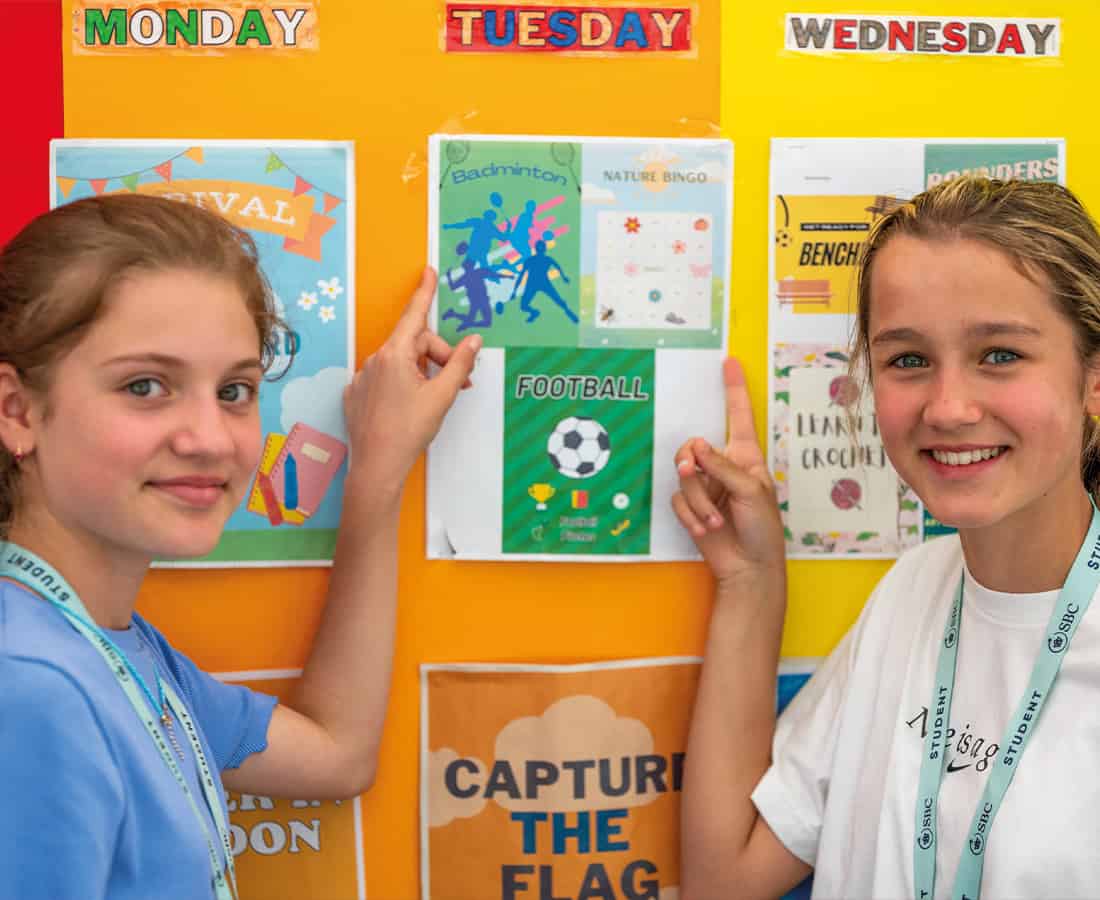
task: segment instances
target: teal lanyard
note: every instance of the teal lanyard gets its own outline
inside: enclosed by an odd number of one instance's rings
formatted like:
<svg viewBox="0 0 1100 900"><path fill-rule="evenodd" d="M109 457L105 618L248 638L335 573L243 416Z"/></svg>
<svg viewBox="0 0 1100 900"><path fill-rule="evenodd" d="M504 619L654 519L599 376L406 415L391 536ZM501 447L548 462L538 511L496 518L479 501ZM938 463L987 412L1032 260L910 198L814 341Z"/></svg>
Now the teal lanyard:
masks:
<svg viewBox="0 0 1100 900"><path fill-rule="evenodd" d="M980 896L984 860L993 822L1022 757L1076 630L1100 582L1100 513L1094 507L1090 527L1055 606L1028 685L1000 743L1000 749L971 823L951 896L955 900L977 900ZM938 796L946 757L946 735L948 731L961 626L963 583L960 579L959 590L946 624L937 666L935 687L929 707L927 732L924 743L916 808L914 854L914 877L917 900L932 900L935 894Z"/></svg>
<svg viewBox="0 0 1100 900"><path fill-rule="evenodd" d="M199 739L198 732L186 708L169 683L156 676L160 705L140 675L126 656L94 622L74 590L49 564L14 543L0 544L0 577L6 577L41 595L65 615L72 627L86 638L103 658L142 722L174 778L184 792L205 836L217 900L232 900L238 894L229 833L215 781ZM229 877L227 881L205 818L200 811L187 781L156 722L170 713L175 715L191 745L199 771L202 790L223 847Z"/></svg>

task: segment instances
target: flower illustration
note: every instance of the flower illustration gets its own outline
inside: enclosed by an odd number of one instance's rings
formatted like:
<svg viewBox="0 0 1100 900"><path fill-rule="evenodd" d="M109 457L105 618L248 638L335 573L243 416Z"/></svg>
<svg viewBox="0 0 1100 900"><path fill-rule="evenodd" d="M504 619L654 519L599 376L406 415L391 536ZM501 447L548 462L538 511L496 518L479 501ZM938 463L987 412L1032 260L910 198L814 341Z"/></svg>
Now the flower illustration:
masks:
<svg viewBox="0 0 1100 900"><path fill-rule="evenodd" d="M657 289L653 289L648 293L648 297L649 301L655 303L660 301L662 297L662 292Z"/></svg>
<svg viewBox="0 0 1100 900"><path fill-rule="evenodd" d="M685 242L681 240L677 240L673 242L672 247L673 253L678 255L686 253L687 246Z"/></svg>
<svg viewBox="0 0 1100 900"><path fill-rule="evenodd" d="M318 298L316 292L308 292L304 291L300 293L297 303L300 308L307 311L311 310L313 306L317 304Z"/></svg>
<svg viewBox="0 0 1100 900"><path fill-rule="evenodd" d="M641 223L637 217L631 216L626 219L624 223L624 228L628 234L634 234L640 231Z"/></svg>
<svg viewBox="0 0 1100 900"><path fill-rule="evenodd" d="M317 285L321 293L330 299L334 299L344 292L344 288L340 284L339 278L335 276L327 281L323 279L318 281Z"/></svg>
<svg viewBox="0 0 1100 900"><path fill-rule="evenodd" d="M322 305L319 309L319 317L324 324L335 320L336 316L334 306L326 306Z"/></svg>
<svg viewBox="0 0 1100 900"><path fill-rule="evenodd" d="M704 218L698 218L694 221L693 226L696 231L706 231L709 229L709 225L708 221Z"/></svg>

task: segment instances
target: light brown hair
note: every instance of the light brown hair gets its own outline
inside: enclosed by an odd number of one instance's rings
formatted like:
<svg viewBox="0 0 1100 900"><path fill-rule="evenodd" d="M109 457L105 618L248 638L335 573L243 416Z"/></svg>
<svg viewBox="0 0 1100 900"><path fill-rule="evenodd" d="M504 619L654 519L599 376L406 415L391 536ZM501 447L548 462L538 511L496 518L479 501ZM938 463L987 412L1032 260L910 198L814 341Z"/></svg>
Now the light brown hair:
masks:
<svg viewBox="0 0 1100 900"><path fill-rule="evenodd" d="M101 313L113 287L123 278L136 271L193 270L229 280L237 287L256 326L261 360L266 369L274 359L274 342L286 327L276 312L273 294L260 266L253 238L213 212L173 200L134 194L122 194L84 199L59 207L32 220L0 252L0 362L11 363L28 389L47 397L53 364L78 342ZM11 450L0 444L0 539L6 535L18 500L19 469Z"/></svg>
<svg viewBox="0 0 1100 900"><path fill-rule="evenodd" d="M872 227L860 257L857 272L857 318L851 358L852 373L860 384L869 382L871 274L877 254L893 235L901 234L920 239L938 241L956 239L978 240L1008 255L1020 272L1046 290L1074 330L1077 354L1083 369L1100 361L1100 235L1087 210L1069 190L1055 183L998 180L975 176L965 176L932 187L883 217ZM1084 486L1096 498L1100 492L1100 432L1091 416L1085 415L1081 469Z"/></svg>

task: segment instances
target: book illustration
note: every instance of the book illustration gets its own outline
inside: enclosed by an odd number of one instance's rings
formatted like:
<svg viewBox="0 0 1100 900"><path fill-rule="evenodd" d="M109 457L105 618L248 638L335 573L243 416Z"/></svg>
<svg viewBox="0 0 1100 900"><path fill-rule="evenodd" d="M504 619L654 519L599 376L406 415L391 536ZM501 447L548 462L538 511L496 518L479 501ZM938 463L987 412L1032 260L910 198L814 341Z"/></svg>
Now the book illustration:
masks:
<svg viewBox="0 0 1100 900"><path fill-rule="evenodd" d="M288 437L279 433L269 433L266 438L256 476L246 507L248 511L267 518L271 525L275 527L283 524L302 525L306 518L299 510L289 510L280 502L270 478L271 470Z"/></svg>
<svg viewBox="0 0 1100 900"><path fill-rule="evenodd" d="M296 423L287 436L275 433L268 435L247 508L251 512L267 517L272 526L283 524L300 525L318 509L346 455L346 444L303 423Z"/></svg>
<svg viewBox="0 0 1100 900"><path fill-rule="evenodd" d="M299 421L293 426L272 466L270 477L277 497L284 508L300 511L307 518L317 510L346 456L347 448L344 443Z"/></svg>

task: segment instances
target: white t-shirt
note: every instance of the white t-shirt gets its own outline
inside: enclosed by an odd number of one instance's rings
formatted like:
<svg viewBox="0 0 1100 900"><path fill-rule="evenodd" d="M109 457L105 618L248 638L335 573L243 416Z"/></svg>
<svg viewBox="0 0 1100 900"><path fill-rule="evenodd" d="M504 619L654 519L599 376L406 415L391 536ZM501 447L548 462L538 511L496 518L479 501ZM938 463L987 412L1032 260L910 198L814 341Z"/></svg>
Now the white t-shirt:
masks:
<svg viewBox="0 0 1100 900"><path fill-rule="evenodd" d="M914 820L924 729L933 725L928 710L945 621L957 592L964 561L957 535L936 539L905 554L880 582L856 624L779 718L771 766L753 793L753 802L778 837L795 855L814 867L814 898L914 898ZM981 898L1100 898L1100 599L1083 618L995 821L987 845ZM1008 723L1026 687L1059 592L1022 595L990 591L975 583L967 573L954 695L946 740L947 762L939 796L936 898L949 898L972 817Z"/></svg>

